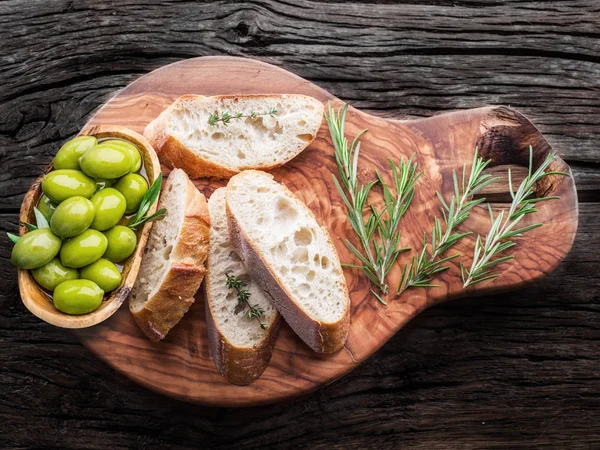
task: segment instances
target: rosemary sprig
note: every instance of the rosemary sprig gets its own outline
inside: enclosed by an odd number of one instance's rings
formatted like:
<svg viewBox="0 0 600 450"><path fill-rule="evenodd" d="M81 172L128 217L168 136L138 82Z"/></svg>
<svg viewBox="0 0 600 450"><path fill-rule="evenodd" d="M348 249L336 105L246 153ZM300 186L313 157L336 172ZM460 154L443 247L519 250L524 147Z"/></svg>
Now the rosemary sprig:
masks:
<svg viewBox="0 0 600 450"><path fill-rule="evenodd" d="M127 227L132 228L132 229L151 221L161 220L166 214L166 209L162 208L151 215L147 217L147 213L152 205L155 203L159 196L162 183L162 173L160 173L143 197L137 212Z"/></svg>
<svg viewBox="0 0 600 450"><path fill-rule="evenodd" d="M553 175L560 175L565 176L569 174L553 171L545 172L555 157L555 153L549 154L535 172L533 172L533 150L530 145L529 168L527 177L523 180L516 191L513 190L511 172L508 168L508 179L512 202L507 213L504 209L495 218L491 206L487 205L490 213L491 226L485 238L478 234L474 249L473 260L469 269L460 264L463 283L463 288L495 278L500 274L491 274L492 268L501 263L513 259L513 255L494 258L499 254L516 245L510 238L520 237L526 232L542 226L542 222L515 229L519 222L527 215L537 212L535 205L540 202L560 198L556 196L550 196L538 198L533 198L535 184L546 176Z"/></svg>
<svg viewBox="0 0 600 450"><path fill-rule="evenodd" d="M20 237L19 236L9 232L7 232L7 235L10 240L15 244L19 241Z"/></svg>
<svg viewBox="0 0 600 450"><path fill-rule="evenodd" d="M209 125L214 126L219 122L222 122L226 127L232 119L250 118L255 119L261 116L267 116L274 117L278 112L277 108L273 107L261 113L254 111L252 111L248 114L239 113L231 114L227 111L222 112L221 115L214 113L210 115L208 121Z"/></svg>
<svg viewBox="0 0 600 450"><path fill-rule="evenodd" d="M454 194L448 204L438 191L436 194L443 207L441 211L443 222L435 216L430 243L428 243L427 234L424 234L422 250L417 256L413 256L408 266L403 267L397 293L397 295L412 287L436 287L431 282L435 275L448 269L445 263L459 256L458 254L440 257L449 250L462 238L471 233L454 233L455 228L466 220L471 210L476 206L485 201L485 198L472 199L473 195L499 179L489 174L482 173L490 161L483 161L476 149L468 181L466 177L467 170L464 164L460 183L455 170L453 172Z"/></svg>
<svg viewBox="0 0 600 450"><path fill-rule="evenodd" d="M349 220L360 242L361 251L346 239L346 244L362 264L345 266L360 268L369 279L384 295L388 289L386 277L400 253L410 249L398 247L401 235L399 223L414 198L415 185L422 172L417 172L417 166L412 157L407 160L403 159L398 167L390 158L388 161L392 172L394 194L379 172L376 172L376 179L364 185L359 182L357 169L360 150L360 137L366 130L359 132L350 145L344 134L344 127L348 104L335 111L329 103L326 119L335 150L335 158L339 173L340 181L333 175L334 182L347 209ZM377 184L381 185L385 207L380 211L373 205L366 205L371 189ZM365 208L370 208L371 214L365 219L364 212ZM379 294L372 291L380 302L386 304Z"/></svg>
<svg viewBox="0 0 600 450"><path fill-rule="evenodd" d="M264 315L264 311L259 305L251 305L249 301L250 293L248 290L244 289L246 283L234 275L230 275L226 272L226 286L230 289L235 289L238 297L238 304L241 305L246 306L248 309L247 315L249 319L256 319L262 329L266 329L268 325L260 320Z"/></svg>

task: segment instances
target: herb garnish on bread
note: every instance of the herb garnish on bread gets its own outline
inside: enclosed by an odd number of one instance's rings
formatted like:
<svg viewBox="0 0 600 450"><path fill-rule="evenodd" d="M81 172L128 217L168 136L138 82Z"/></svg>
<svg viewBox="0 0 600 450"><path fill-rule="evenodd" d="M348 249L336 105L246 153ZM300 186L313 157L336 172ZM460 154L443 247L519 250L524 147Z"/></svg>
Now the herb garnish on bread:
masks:
<svg viewBox="0 0 600 450"><path fill-rule="evenodd" d="M229 238L225 206L225 188L220 188L213 193L208 202L211 220L209 253L207 263L207 272L204 284L208 335L212 355L218 370L229 382L240 385L248 385L258 378L268 365L279 327L280 317L274 306L256 283L252 281L245 266L235 251ZM241 285L237 288L228 286L230 280Z"/></svg>
<svg viewBox="0 0 600 450"><path fill-rule="evenodd" d="M228 178L245 169L259 169L266 170L278 167L296 156L315 139L322 121L324 108L321 102L311 97L297 94L278 95L250 95L209 97L194 95L183 95L145 127L144 134L156 151L161 162L167 166L181 168L192 178L210 177L219 178Z"/></svg>
<svg viewBox="0 0 600 450"><path fill-rule="evenodd" d="M270 298L280 313L299 337L316 352L331 353L341 348L346 340L350 318L349 314L350 304L345 280L337 253L326 230L320 227L310 209L283 185L274 181L272 176L260 171L249 170L234 176L226 186L226 202L228 223L231 240L253 279Z"/></svg>

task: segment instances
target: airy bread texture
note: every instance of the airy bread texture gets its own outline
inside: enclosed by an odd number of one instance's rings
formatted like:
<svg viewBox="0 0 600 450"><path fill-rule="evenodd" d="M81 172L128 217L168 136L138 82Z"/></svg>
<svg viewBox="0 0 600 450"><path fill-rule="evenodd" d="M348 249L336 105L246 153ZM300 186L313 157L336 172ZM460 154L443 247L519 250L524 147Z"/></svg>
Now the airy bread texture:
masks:
<svg viewBox="0 0 600 450"><path fill-rule="evenodd" d="M337 254L326 230L320 227L311 211L286 187L274 181L272 176L263 172L251 170L243 172L233 177L227 185L226 204L230 237L233 244L253 279L271 299L280 313L300 338L316 352L331 353L341 348L345 342L348 332L350 303L345 280Z"/></svg>
<svg viewBox="0 0 600 450"><path fill-rule="evenodd" d="M316 136L322 121L324 108L322 103L309 96L293 94L280 95L217 96L213 97L186 95L179 98L145 128L144 135L152 144L161 162L170 167L181 167L192 178L212 177L217 178L228 178L245 169L261 169L266 170L277 167L292 159L310 144ZM220 119L226 111L232 116L239 113L246 117L233 118L225 125L221 120L210 126L209 119L215 113ZM264 114L274 108L278 111L274 115ZM253 112L258 115L249 118Z"/></svg>
<svg viewBox="0 0 600 450"><path fill-rule="evenodd" d="M153 341L161 340L180 320L194 301L194 296L204 278L205 270L204 264L208 253L210 220L207 203L204 195L197 190L183 171L177 169L172 171L165 184L160 197L158 208L166 208L167 212L163 219L154 223L145 249L138 276L131 293L129 306L135 320L145 334Z"/></svg>
<svg viewBox="0 0 600 450"><path fill-rule="evenodd" d="M209 343L214 361L218 370L229 382L239 385L249 385L260 376L268 365L279 327L280 317L274 306L250 277L246 268L234 249L229 238L225 206L225 188L220 188L213 193L208 202L211 221L209 253L207 263L207 272L204 284ZM259 321L266 324L266 329L262 329L258 321L247 316L248 308L244 305L239 305L236 291L226 287L227 275L235 276L246 283L244 287L250 294L248 301L253 306L258 306L264 310L264 314Z"/></svg>

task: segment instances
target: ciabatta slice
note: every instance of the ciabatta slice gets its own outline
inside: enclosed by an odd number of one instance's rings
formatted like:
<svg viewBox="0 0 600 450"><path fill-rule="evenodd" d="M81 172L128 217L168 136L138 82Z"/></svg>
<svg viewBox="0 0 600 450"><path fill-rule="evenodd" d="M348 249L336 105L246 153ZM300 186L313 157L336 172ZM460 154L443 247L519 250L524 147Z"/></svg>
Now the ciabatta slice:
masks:
<svg viewBox="0 0 600 450"><path fill-rule="evenodd" d="M206 97L195 95L183 95L145 128L144 135L151 143L164 165L181 168L192 178L210 177L217 178L228 178L245 169L261 169L266 170L280 166L296 156L314 140L322 122L324 106L320 101L305 95L290 94L286 95L251 95ZM223 120L225 112L231 117ZM211 126L211 116L216 119ZM236 118L236 114L241 114L242 118Z"/></svg>
<svg viewBox="0 0 600 450"><path fill-rule="evenodd" d="M225 188L220 188L213 193L208 202L211 222L209 251L207 263L207 272L204 283L206 312L209 342L213 358L218 370L229 382L239 385L249 385L263 373L269 362L279 327L280 317L272 303L250 277L246 268L234 249L229 238L225 206ZM237 277L245 283L244 289L250 293L248 301L251 306L257 306L264 312L261 318L250 318L248 305L239 303L236 291L226 285L228 275Z"/></svg>
<svg viewBox="0 0 600 450"><path fill-rule="evenodd" d="M350 303L345 280L337 253L326 230L320 227L310 209L283 185L274 181L272 176L263 172L250 170L243 172L231 178L226 188L226 203L229 229L231 241L247 267L251 276L269 296L280 313L299 337L316 352L331 353L341 348L345 342L348 332Z"/></svg>
<svg viewBox="0 0 600 450"><path fill-rule="evenodd" d="M176 325L194 302L194 296L200 285L206 271L204 265L208 251L210 222L207 203L204 195L197 190L183 171L176 169L171 172L163 188L157 209L166 208L166 216L161 220L154 223L145 249L137 280L132 290L129 306L135 320L147 337L154 341L162 340L172 327Z"/></svg>

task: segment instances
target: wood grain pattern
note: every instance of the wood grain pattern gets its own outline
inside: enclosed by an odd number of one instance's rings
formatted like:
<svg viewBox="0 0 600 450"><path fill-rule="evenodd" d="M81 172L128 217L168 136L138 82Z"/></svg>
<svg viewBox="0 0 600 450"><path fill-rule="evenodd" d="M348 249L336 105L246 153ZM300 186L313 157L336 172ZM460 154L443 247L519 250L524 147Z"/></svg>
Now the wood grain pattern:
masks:
<svg viewBox="0 0 600 450"><path fill-rule="evenodd" d="M556 177L540 188L540 193L560 195L561 201L542 203L535 218L547 224L519 241L514 260L499 266L500 278L463 292L458 282L460 275L455 265L438 279L440 288L411 290L398 299L389 298L389 307L383 307L370 295L368 281L355 271L346 271L353 312L349 337L344 349L328 358L313 354L286 326L282 329L269 367L258 381L249 387L232 386L226 383L215 370L207 347L202 299L198 293L197 302L164 342L156 344L147 341L135 326L127 311L122 309L107 321L95 328L77 331L85 345L110 364L141 384L177 398L208 404L237 406L273 402L308 392L341 376L366 359L406 323L427 307L451 298L514 289L536 280L553 270L569 251L577 229L577 201L572 177ZM419 250L422 233L429 230L439 208L434 194L436 189L448 195L452 187L451 172L471 160L476 145L494 165L526 163L528 145L535 146L535 165L552 149L528 119L507 107L487 107L422 119L402 122L377 118L353 109L348 113L347 134L353 135L363 128L371 130L362 138L364 178L369 179L375 167L385 173L385 159L404 157L416 152L418 165L425 170L412 207L403 221L403 244ZM250 60L233 58L199 58L167 66L137 80L112 99L90 120L89 124L118 124L139 131L175 98L185 93L209 95L243 93L304 93L339 106L341 102L311 83L276 67ZM352 257L342 241L346 238L354 239L329 174L336 169L326 125L322 127L316 141L292 162L272 172L312 208L320 223L329 229L342 261L351 262ZM487 211L480 207L463 227L483 234L489 225ZM198 180L196 184L207 195L221 183ZM465 238L457 247L459 252L469 255L474 240ZM398 283L400 268L398 264L391 273L392 286ZM556 159L554 169L570 170L562 160Z"/></svg>
<svg viewBox="0 0 600 450"><path fill-rule="evenodd" d="M143 251L152 225L148 223L137 233L138 241L136 251L125 263L121 272L122 280L120 285L110 295L105 298L99 308L90 313L81 315L73 315L62 313L53 306L48 296L33 279L30 270L18 270L18 279L20 295L23 303L32 314L49 323L59 327L76 329L88 327L98 324L114 314L128 297L136 279L140 265ZM149 142L140 134L117 125L102 125L87 127L80 134L94 136L98 139L114 138L126 140L136 145L140 151L148 179L154 181L161 169L157 156ZM35 223L34 209L42 193L41 183L45 174L54 169L51 163L45 171L34 183L26 194L21 206L19 231L21 236L28 231L25 223ZM157 203L150 207L148 214L150 215L156 211Z"/></svg>

